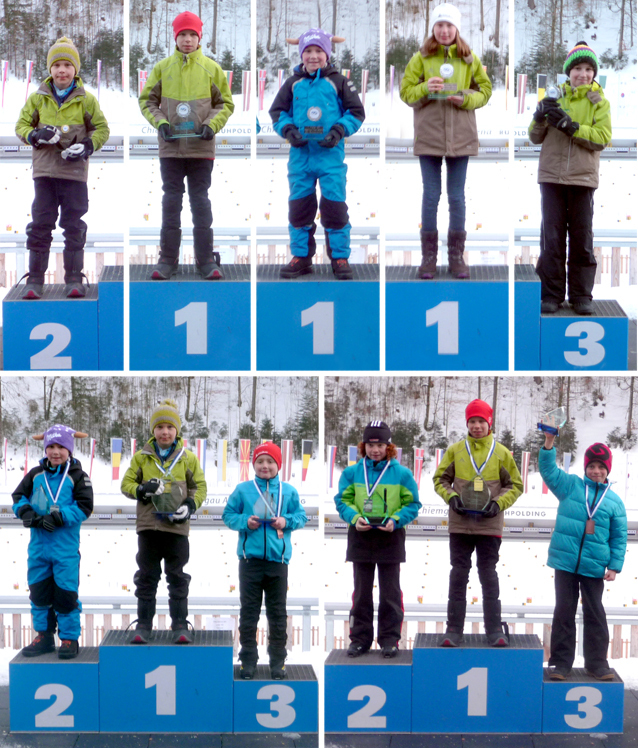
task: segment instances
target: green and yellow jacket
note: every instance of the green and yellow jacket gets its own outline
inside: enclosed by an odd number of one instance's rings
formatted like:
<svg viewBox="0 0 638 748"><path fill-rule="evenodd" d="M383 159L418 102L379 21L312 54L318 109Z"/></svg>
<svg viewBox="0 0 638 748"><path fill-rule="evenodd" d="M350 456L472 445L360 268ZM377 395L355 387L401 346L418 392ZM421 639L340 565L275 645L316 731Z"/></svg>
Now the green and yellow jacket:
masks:
<svg viewBox="0 0 638 748"><path fill-rule="evenodd" d="M60 106L56 100L51 87L53 78L49 76L43 81L38 90L30 95L20 113L15 130L17 135L24 143L29 144L28 136L35 130L47 125L55 126L62 132L58 143L33 149L33 178L44 177L59 178L86 182L88 175L88 160L68 161L61 157L62 151L87 137L91 138L95 151L99 150L109 138L109 127L95 96L85 90L82 81L77 75L74 79L75 87Z"/></svg>
<svg viewBox="0 0 638 748"><path fill-rule="evenodd" d="M222 129L234 110L234 104L225 73L217 63L204 55L200 48L186 55L176 49L172 55L156 64L147 80L139 99L141 112L155 129L165 122L172 127L186 123L194 123L194 132L201 133L204 126L209 126L216 134ZM185 138L170 142L159 139L159 157L202 158L215 158L215 139L207 141L196 138Z"/></svg>
<svg viewBox="0 0 638 748"><path fill-rule="evenodd" d="M457 157L477 155L479 143L474 110L486 105L492 94L492 85L479 59L474 53L464 58L458 58L456 44L449 47L440 46L437 55L424 57L420 51L413 56L407 66L401 85L400 95L402 100L414 109L414 154ZM463 95L464 101L460 107L444 100L428 98L427 81L432 77L440 77L440 67L445 63L451 63L454 68L454 76L445 82L457 83L457 95Z"/></svg>
<svg viewBox="0 0 638 748"><path fill-rule="evenodd" d="M602 87L595 81L591 84L572 88L568 82L561 86L562 97L557 101L561 109L581 125L574 135L570 136L547 123L546 119L539 123L534 118L529 128L529 137L533 143L542 145L539 161L538 182L581 186L597 188L599 183L599 167L600 153L611 141L612 134L610 108L609 102L605 99Z"/></svg>

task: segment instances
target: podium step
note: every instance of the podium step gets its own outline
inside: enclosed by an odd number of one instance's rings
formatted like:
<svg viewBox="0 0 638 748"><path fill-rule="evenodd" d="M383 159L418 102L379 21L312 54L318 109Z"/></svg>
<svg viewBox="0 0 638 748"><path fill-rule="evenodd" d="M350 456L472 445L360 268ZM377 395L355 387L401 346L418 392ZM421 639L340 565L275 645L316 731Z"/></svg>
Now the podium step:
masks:
<svg viewBox="0 0 638 748"><path fill-rule="evenodd" d="M352 281L347 281L337 280L334 275L330 264L313 264L313 273L308 273L293 279L287 279L279 277L279 272L282 266L279 264L272 264L268 265L259 265L257 269L257 281L277 282L288 283L322 281L333 281L342 284L346 284ZM353 281L380 281L379 266L376 264L350 264L353 272Z"/></svg>
<svg viewBox="0 0 638 748"><path fill-rule="evenodd" d="M386 271L386 282L417 281L424 284L431 284L438 281L448 281L466 283L475 281L479 282L494 281L508 281L508 267L504 265L469 265L470 275L469 279L458 279L451 275L447 265L437 265L436 275L433 279L425 280L418 278L418 266L387 266Z"/></svg>
<svg viewBox="0 0 638 748"><path fill-rule="evenodd" d="M244 264L223 264L220 266L224 275L223 280L204 280L198 272L195 264L184 264L180 263L178 272L168 280L153 280L151 277L154 265L147 265L131 264L129 269L131 282L137 282L150 281L159 285L163 285L182 282L202 282L213 285L223 283L227 281L243 281L250 282L250 265Z"/></svg>
<svg viewBox="0 0 638 748"><path fill-rule="evenodd" d="M285 666L286 674L286 678L281 681L274 681L270 676L270 669L268 665L264 664L258 664L254 678L249 681L244 681L240 676L240 664L235 664L233 669L234 679L236 681L250 682L261 681L267 681L279 683L285 683L289 681L317 681L317 677L312 666L308 665L291 664Z"/></svg>
<svg viewBox="0 0 638 748"><path fill-rule="evenodd" d="M26 300L21 298L25 288L25 284L21 283L13 286L4 298L4 301L20 302L31 305L41 304L42 302L59 301L63 301L72 304L80 304L84 302L98 300L98 284L94 283L87 287L85 282L86 293L86 297L68 299L64 293L65 284L45 284L43 295L39 300Z"/></svg>
<svg viewBox="0 0 638 748"><path fill-rule="evenodd" d="M110 630L104 637L100 647L119 646L130 646L137 649L155 646L173 646L181 648L204 646L217 646L232 647L233 643L232 633L228 631L213 631L193 630L189 631L193 639L193 644L173 644L173 632L169 630L153 630L153 636L146 645L129 643L135 630L132 628L128 630Z"/></svg>

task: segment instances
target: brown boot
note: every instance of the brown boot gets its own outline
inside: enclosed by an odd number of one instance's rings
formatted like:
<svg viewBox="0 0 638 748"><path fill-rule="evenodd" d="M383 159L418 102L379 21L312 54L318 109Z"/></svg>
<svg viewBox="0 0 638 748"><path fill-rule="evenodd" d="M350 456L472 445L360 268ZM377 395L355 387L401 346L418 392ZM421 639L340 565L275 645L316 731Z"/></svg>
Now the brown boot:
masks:
<svg viewBox="0 0 638 748"><path fill-rule="evenodd" d="M450 274L459 279L470 278L470 273L469 268L465 262L463 256L465 248L465 243L467 235L465 231L460 231L448 230L448 265Z"/></svg>
<svg viewBox="0 0 638 748"><path fill-rule="evenodd" d="M438 231L425 231L421 230L421 237L422 262L418 270L418 277L422 279L430 279L434 278L436 271L436 267L438 247Z"/></svg>

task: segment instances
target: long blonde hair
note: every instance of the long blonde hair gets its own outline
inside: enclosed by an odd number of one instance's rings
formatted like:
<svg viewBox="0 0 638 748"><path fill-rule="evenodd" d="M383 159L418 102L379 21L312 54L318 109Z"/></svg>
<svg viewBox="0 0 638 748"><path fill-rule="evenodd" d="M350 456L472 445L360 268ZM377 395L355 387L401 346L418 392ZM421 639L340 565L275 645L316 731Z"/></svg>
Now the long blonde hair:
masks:
<svg viewBox="0 0 638 748"><path fill-rule="evenodd" d="M435 56L439 52L440 44L433 35L425 38L420 51L423 57ZM462 38L457 29L454 43L457 47L457 56L460 58L466 58L472 55L472 52L468 44Z"/></svg>

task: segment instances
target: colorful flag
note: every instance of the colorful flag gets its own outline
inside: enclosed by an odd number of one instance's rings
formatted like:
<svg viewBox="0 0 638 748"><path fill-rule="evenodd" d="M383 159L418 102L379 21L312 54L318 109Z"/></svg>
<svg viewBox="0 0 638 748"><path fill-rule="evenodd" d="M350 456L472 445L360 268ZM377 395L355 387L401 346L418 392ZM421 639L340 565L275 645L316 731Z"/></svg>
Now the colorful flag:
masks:
<svg viewBox="0 0 638 748"><path fill-rule="evenodd" d="M131 457L135 454L136 450L136 440L135 438L131 438L131 442L130 446L131 450Z"/></svg>
<svg viewBox="0 0 638 748"><path fill-rule="evenodd" d="M218 484L226 480L227 456L227 440L221 439L217 439L217 480Z"/></svg>
<svg viewBox="0 0 638 748"><path fill-rule="evenodd" d="M186 449L188 446L188 439L183 437L182 439L184 448Z"/></svg>
<svg viewBox="0 0 638 748"><path fill-rule="evenodd" d="M250 445L251 443L249 439L240 439L240 481L249 481L250 454Z"/></svg>
<svg viewBox="0 0 638 748"><path fill-rule="evenodd" d="M437 448L435 451L435 467L438 467L444 454L444 449Z"/></svg>
<svg viewBox="0 0 638 748"><path fill-rule="evenodd" d="M342 69L341 73L346 79L350 79L350 75L351 71L350 69Z"/></svg>
<svg viewBox="0 0 638 748"><path fill-rule="evenodd" d="M122 92L126 91L126 84L125 65L124 58L122 58L121 63L122 88Z"/></svg>
<svg viewBox="0 0 638 748"><path fill-rule="evenodd" d="M290 481L292 468L293 454L293 440L282 440L281 444L282 456L282 466L281 473L283 481Z"/></svg>
<svg viewBox="0 0 638 748"><path fill-rule="evenodd" d="M358 445L348 445L348 466L351 466L357 463L358 457Z"/></svg>
<svg viewBox="0 0 638 748"><path fill-rule="evenodd" d="M5 436L3 447L3 454L4 470L5 486L7 482L7 462L8 444L8 440Z"/></svg>
<svg viewBox="0 0 638 748"><path fill-rule="evenodd" d="M243 111L249 111L250 107L251 71L242 71L242 85L243 107Z"/></svg>
<svg viewBox="0 0 638 748"><path fill-rule="evenodd" d="M523 114L525 110L525 98L527 83L527 74L518 74L517 79L518 114Z"/></svg>
<svg viewBox="0 0 638 748"><path fill-rule="evenodd" d="M24 471L24 475L26 475L28 471L28 437L25 442L25 458Z"/></svg>
<svg viewBox="0 0 638 748"><path fill-rule="evenodd" d="M258 89L259 105L258 110L262 112L263 108L264 97L266 82L266 69L258 69Z"/></svg>
<svg viewBox="0 0 638 748"><path fill-rule="evenodd" d="M2 108L4 105L4 100L5 86L8 74L8 60L2 60L0 70L1 70L2 86Z"/></svg>
<svg viewBox="0 0 638 748"><path fill-rule="evenodd" d="M111 452L112 474L112 480L119 480L119 470L121 462L123 443L123 438L111 438Z"/></svg>
<svg viewBox="0 0 638 748"><path fill-rule="evenodd" d="M415 445L414 450L414 476L418 487L420 488L420 483L423 464L424 456L424 448L417 448Z"/></svg>
<svg viewBox="0 0 638 748"><path fill-rule="evenodd" d="M547 85L547 74L537 74L537 101L540 102L545 96L546 89Z"/></svg>
<svg viewBox="0 0 638 748"><path fill-rule="evenodd" d="M507 112L508 104L509 92L510 84L509 69L509 65L506 65L505 84L506 93L505 104L505 108Z"/></svg>
<svg viewBox="0 0 638 748"><path fill-rule="evenodd" d="M97 60L97 98L99 102L99 98L100 96L101 76L102 62L101 60Z"/></svg>
<svg viewBox="0 0 638 748"><path fill-rule="evenodd" d="M230 88L232 89L233 74L233 70L224 70L223 72L225 73L229 87Z"/></svg>
<svg viewBox="0 0 638 748"><path fill-rule="evenodd" d="M542 494L548 494L548 488L544 481L542 483Z"/></svg>
<svg viewBox="0 0 638 748"><path fill-rule="evenodd" d="M31 79L34 63L33 61L27 60L26 63L26 77L27 77L25 97L25 103L28 96L29 87Z"/></svg>
<svg viewBox="0 0 638 748"><path fill-rule="evenodd" d="M92 468L94 459L96 443L96 439L95 438L91 438L90 447L90 456L89 473L89 477L93 476L92 475Z"/></svg>
<svg viewBox="0 0 638 748"><path fill-rule="evenodd" d="M521 473L522 478L523 482L523 493L528 493L528 480L529 468L531 453L529 452L522 452Z"/></svg>
<svg viewBox="0 0 638 748"><path fill-rule="evenodd" d="M401 447L397 447L397 456L396 458L399 463L401 463L402 457L402 449Z"/></svg>
<svg viewBox="0 0 638 748"><path fill-rule="evenodd" d="M328 460L328 484L329 488L333 488L334 469L336 456L336 446L329 445L327 446Z"/></svg>
<svg viewBox="0 0 638 748"><path fill-rule="evenodd" d="M279 70L278 71L278 88L280 89L282 86L285 80L285 71L281 69Z"/></svg>
<svg viewBox="0 0 638 748"><path fill-rule="evenodd" d="M568 473L569 471L570 466L571 462L571 454L567 453L564 453L563 458L563 470Z"/></svg>
<svg viewBox="0 0 638 748"><path fill-rule="evenodd" d="M394 86L395 70L395 66L391 65L390 68L390 102L391 108L393 103Z"/></svg>
<svg viewBox="0 0 638 748"><path fill-rule="evenodd" d="M361 102L365 107L365 97L369 79L369 70L362 70L361 87Z"/></svg>
<svg viewBox="0 0 638 748"><path fill-rule="evenodd" d="M138 96L141 95L143 89L146 82L148 76L148 72L144 70L138 70Z"/></svg>
<svg viewBox="0 0 638 748"><path fill-rule="evenodd" d="M302 482L305 482L307 476L307 472L312 453L312 448L313 444L312 440L302 440Z"/></svg>
<svg viewBox="0 0 638 748"><path fill-rule="evenodd" d="M204 473L206 473L206 466L207 444L207 439L198 438L196 442L196 455Z"/></svg>

